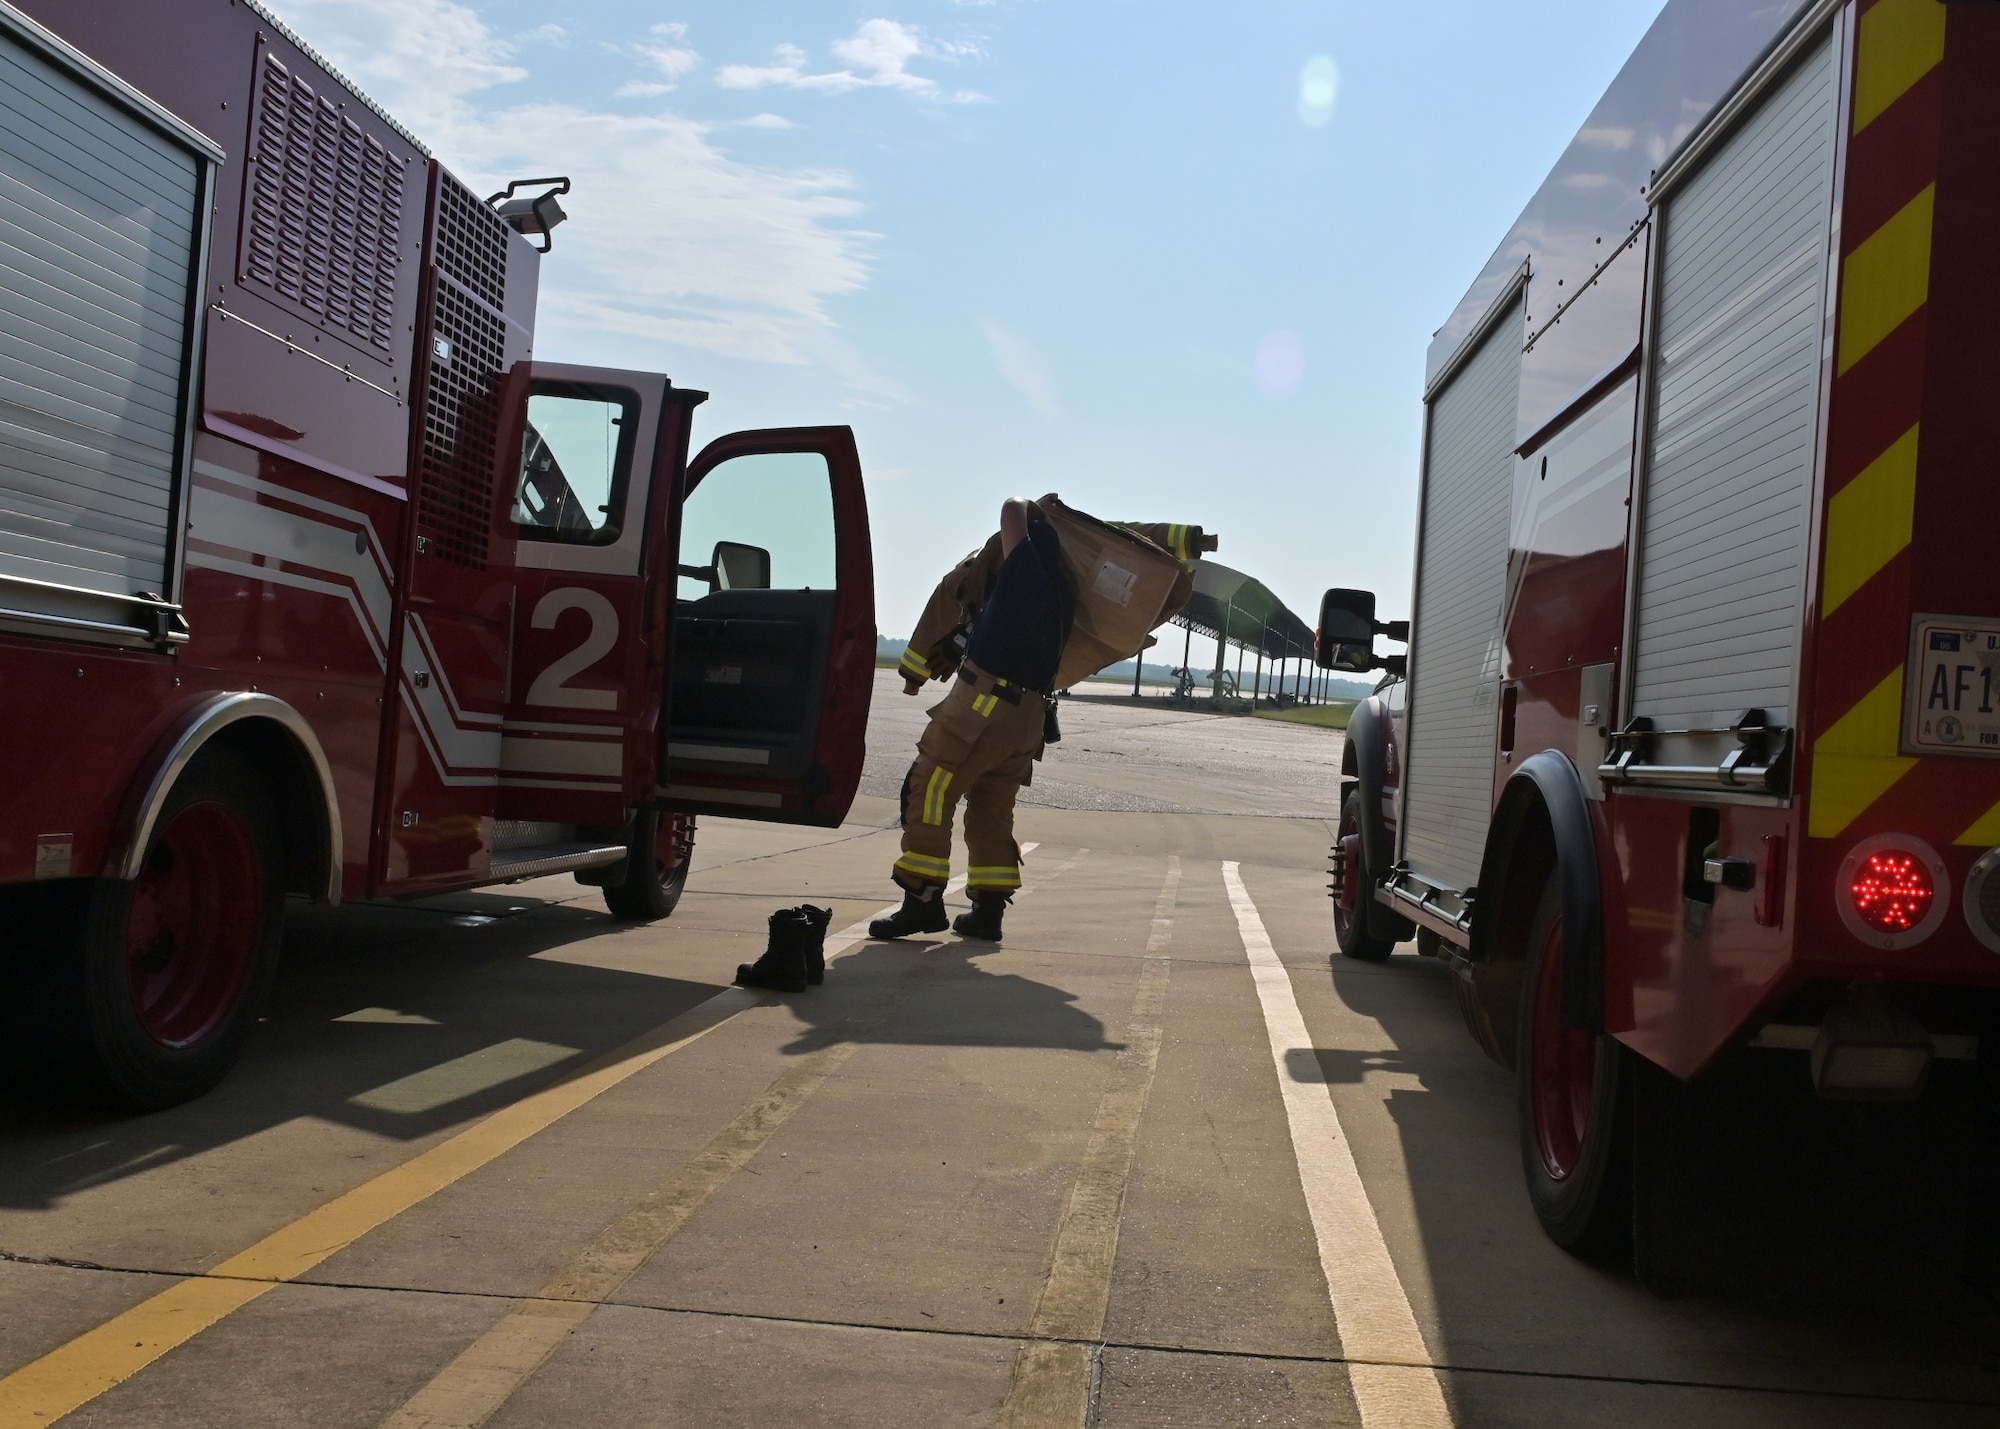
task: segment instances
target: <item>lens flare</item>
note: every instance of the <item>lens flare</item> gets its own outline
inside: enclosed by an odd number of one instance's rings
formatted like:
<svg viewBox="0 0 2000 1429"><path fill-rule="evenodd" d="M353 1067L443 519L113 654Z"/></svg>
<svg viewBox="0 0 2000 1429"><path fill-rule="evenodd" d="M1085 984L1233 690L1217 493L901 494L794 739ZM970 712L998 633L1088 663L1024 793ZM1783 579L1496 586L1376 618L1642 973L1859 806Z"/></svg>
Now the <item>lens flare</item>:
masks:
<svg viewBox="0 0 2000 1429"><path fill-rule="evenodd" d="M1305 368L1305 351L1302 338L1294 331L1280 330L1268 334L1259 343L1254 362L1254 371L1257 384L1266 396L1273 399L1282 399L1291 396L1301 384Z"/></svg>
<svg viewBox="0 0 2000 1429"><path fill-rule="evenodd" d="M1299 79L1297 103L1299 119L1308 127L1322 127L1332 119L1337 101L1340 83L1339 69L1331 58L1323 55L1310 59L1303 68Z"/></svg>

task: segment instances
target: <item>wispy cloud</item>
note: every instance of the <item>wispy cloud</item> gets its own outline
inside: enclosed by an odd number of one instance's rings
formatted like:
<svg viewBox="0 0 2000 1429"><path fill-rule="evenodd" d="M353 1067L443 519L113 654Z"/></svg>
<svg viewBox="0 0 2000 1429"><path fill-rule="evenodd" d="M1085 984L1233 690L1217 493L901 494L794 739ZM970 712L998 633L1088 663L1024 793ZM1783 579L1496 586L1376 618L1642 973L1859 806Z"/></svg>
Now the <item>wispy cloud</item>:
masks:
<svg viewBox="0 0 2000 1429"><path fill-rule="evenodd" d="M278 11L409 126L479 193L526 173L569 173L575 186L563 203L571 216L542 272L541 330L561 333L571 352L592 345L627 351L657 343L755 361L824 366L856 394L903 401L902 388L870 370L840 334L828 304L869 282L874 235L852 225L861 208L843 171L773 168L737 160L715 142L719 127L669 113L613 114L583 104L534 101L510 87L525 76L512 45L494 36L475 12L457 0L269 0ZM686 50L684 33L669 25L649 33L640 44L664 51ZM648 56L662 76L684 61Z"/></svg>
<svg viewBox="0 0 2000 1429"><path fill-rule="evenodd" d="M716 83L723 88L753 89L777 86L838 95L866 88L888 88L926 97L939 97L943 92L936 79L910 71L911 62L920 59L955 61L977 54L977 47L969 43L934 40L917 27L878 17L862 22L853 34L832 44L832 53L848 67L808 73L808 54L794 44L779 45L775 51L776 63L768 65L726 65L717 72ZM982 98L967 90L949 96L958 102Z"/></svg>
<svg viewBox="0 0 2000 1429"><path fill-rule="evenodd" d="M1061 416L1061 407L1055 395L1053 382L1038 355L1022 338L995 322L986 319L980 325L1001 376L1042 416L1052 418Z"/></svg>
<svg viewBox="0 0 2000 1429"><path fill-rule="evenodd" d="M699 65L700 55L685 43L689 27L684 22L654 24L651 28L648 40L634 46L635 52L651 63L671 86Z"/></svg>

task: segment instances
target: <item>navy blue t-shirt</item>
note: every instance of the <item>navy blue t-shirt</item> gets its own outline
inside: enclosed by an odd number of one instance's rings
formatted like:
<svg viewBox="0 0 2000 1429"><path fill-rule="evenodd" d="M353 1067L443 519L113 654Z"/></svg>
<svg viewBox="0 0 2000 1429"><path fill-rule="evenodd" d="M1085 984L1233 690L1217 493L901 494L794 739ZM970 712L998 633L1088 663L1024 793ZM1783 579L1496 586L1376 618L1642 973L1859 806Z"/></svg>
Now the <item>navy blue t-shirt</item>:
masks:
<svg viewBox="0 0 2000 1429"><path fill-rule="evenodd" d="M1030 520L1026 537L1003 562L992 592L972 630L965 658L993 676L1046 693L1055 675L1072 626L1075 602L1063 570L1060 543L1056 531L1046 521Z"/></svg>

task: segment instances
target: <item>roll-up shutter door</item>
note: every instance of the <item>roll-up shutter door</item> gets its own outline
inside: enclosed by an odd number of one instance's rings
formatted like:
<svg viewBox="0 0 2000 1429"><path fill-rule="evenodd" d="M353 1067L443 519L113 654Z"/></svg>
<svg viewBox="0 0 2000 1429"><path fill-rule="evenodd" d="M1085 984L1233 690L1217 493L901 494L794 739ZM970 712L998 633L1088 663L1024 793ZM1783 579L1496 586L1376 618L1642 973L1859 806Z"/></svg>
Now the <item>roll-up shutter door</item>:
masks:
<svg viewBox="0 0 2000 1429"><path fill-rule="evenodd" d="M1837 87L1830 41L1815 48L1665 206L1659 276L1652 435L1640 535L1631 710L1661 729L1725 730L1750 708L1764 708L1772 725L1792 724L1814 464L1836 130Z"/></svg>
<svg viewBox="0 0 2000 1429"><path fill-rule="evenodd" d="M168 591L171 513L182 442L191 288L202 231L203 160L7 32L0 30L0 574L117 596ZM0 580L0 604L35 605L34 589Z"/></svg>
<svg viewBox="0 0 2000 1429"><path fill-rule="evenodd" d="M1500 627L1507 568L1522 323L1517 302L1431 403L1420 559L1416 590L1402 812L1404 855L1415 872L1436 884L1462 889L1476 884L1490 812L1496 730Z"/></svg>

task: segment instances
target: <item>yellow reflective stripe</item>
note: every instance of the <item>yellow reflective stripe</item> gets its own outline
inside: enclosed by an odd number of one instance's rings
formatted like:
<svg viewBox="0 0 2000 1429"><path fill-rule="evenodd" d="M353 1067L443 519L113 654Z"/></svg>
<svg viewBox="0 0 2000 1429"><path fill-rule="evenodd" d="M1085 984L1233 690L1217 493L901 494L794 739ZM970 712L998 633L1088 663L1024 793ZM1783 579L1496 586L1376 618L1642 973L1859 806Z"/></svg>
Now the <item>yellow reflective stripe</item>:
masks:
<svg viewBox="0 0 2000 1429"><path fill-rule="evenodd" d="M991 694L976 696L972 703L974 710L983 717L989 717L998 704L998 696Z"/></svg>
<svg viewBox="0 0 2000 1429"><path fill-rule="evenodd" d="M1956 845L1988 846L2000 843L2000 804L1997 804L1954 840Z"/></svg>
<svg viewBox="0 0 2000 1429"><path fill-rule="evenodd" d="M1840 304L1839 373L1845 374L1927 302L1936 190L1935 182L1856 247L1846 258Z"/></svg>
<svg viewBox="0 0 2000 1429"><path fill-rule="evenodd" d="M926 881L948 882L950 875L950 865L948 860L931 859L920 855L906 854L895 863L895 869Z"/></svg>
<svg viewBox="0 0 2000 1429"><path fill-rule="evenodd" d="M1186 525L1170 524L1168 529L1170 550L1179 559L1186 560L1188 554L1187 529Z"/></svg>
<svg viewBox="0 0 2000 1429"><path fill-rule="evenodd" d="M1826 553L1822 614L1829 615L1910 544L1912 536L1920 428L1914 426L1832 498L1828 504Z"/></svg>
<svg viewBox="0 0 2000 1429"><path fill-rule="evenodd" d="M924 679L929 679L930 672L926 660L912 649L906 649L900 661L902 668Z"/></svg>
<svg viewBox="0 0 2000 1429"><path fill-rule="evenodd" d="M923 822L934 826L943 824L946 802L946 796L953 778L950 771L941 767L934 770L926 792L923 815Z"/></svg>
<svg viewBox="0 0 2000 1429"><path fill-rule="evenodd" d="M1860 19L1852 132L1859 133L1940 64L1945 54L1947 11L1937 0L1881 0Z"/></svg>
<svg viewBox="0 0 2000 1429"><path fill-rule="evenodd" d="M1808 836L1827 839L1838 835L1919 761L1899 754L1903 698L1903 670L1899 667L1815 740L1812 765L1812 786Z"/></svg>
<svg viewBox="0 0 2000 1429"><path fill-rule="evenodd" d="M967 887L1020 887L1021 877L1018 867L1007 866L997 867L973 867L968 869Z"/></svg>

